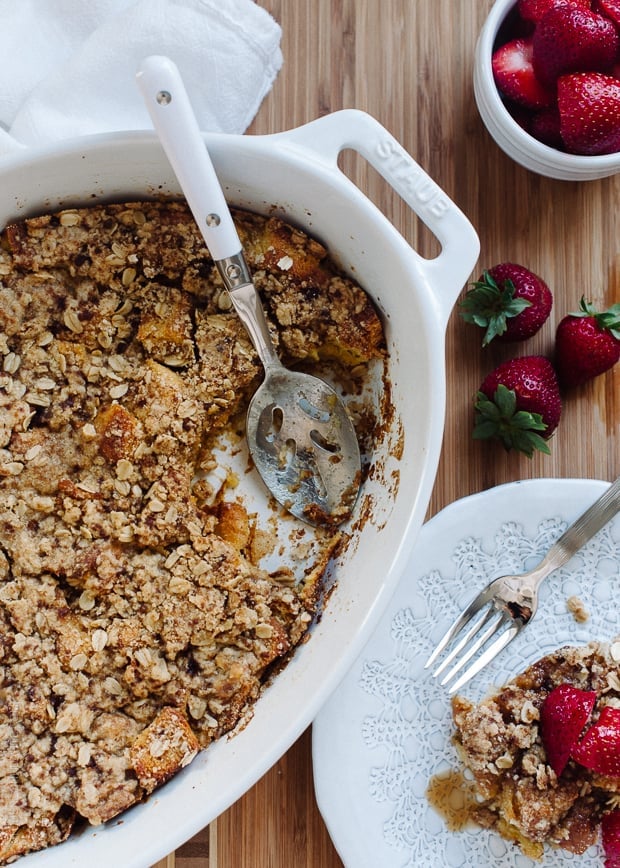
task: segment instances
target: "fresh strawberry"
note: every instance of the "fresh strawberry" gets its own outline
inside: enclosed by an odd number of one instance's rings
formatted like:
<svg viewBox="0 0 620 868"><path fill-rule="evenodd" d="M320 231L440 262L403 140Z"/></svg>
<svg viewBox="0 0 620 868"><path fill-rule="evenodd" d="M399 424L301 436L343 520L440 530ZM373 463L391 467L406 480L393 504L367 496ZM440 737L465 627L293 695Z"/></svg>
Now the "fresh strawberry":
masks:
<svg viewBox="0 0 620 868"><path fill-rule="evenodd" d="M575 761L597 773L605 776L616 777L620 776L620 708L605 705L600 712L598 720L588 729L580 742L573 748L571 755Z"/></svg>
<svg viewBox="0 0 620 868"><path fill-rule="evenodd" d="M519 37L528 37L532 35L535 27L535 23L524 18L519 13L518 2L507 11L507 14L499 26L495 42L496 47Z"/></svg>
<svg viewBox="0 0 620 868"><path fill-rule="evenodd" d="M531 21L537 23L542 17L558 0L518 0L518 10L521 18L527 21ZM590 0L572 0L573 5L578 5L586 8L590 8Z"/></svg>
<svg viewBox="0 0 620 868"><path fill-rule="evenodd" d="M540 82L547 89L553 88L561 75L575 71L604 71L610 69L617 57L620 45L620 38L613 24L609 19L590 10L565 0L554 5L544 14L538 23L533 35L533 67Z"/></svg>
<svg viewBox="0 0 620 868"><path fill-rule="evenodd" d="M543 280L525 267L512 263L501 263L483 272L478 281L474 282L460 305L463 319L486 329L481 345L486 346L496 337L501 341L508 342L525 340L537 332L549 316L553 301L551 291Z"/></svg>
<svg viewBox="0 0 620 868"><path fill-rule="evenodd" d="M620 868L620 809L615 809L603 815L601 823L602 842L605 856L604 868Z"/></svg>
<svg viewBox="0 0 620 868"><path fill-rule="evenodd" d="M531 122L532 110L519 105L517 103L506 100L505 105L506 109L516 123L520 126L528 133Z"/></svg>
<svg viewBox="0 0 620 868"><path fill-rule="evenodd" d="M524 106L534 109L549 105L553 100L553 94L541 85L534 73L534 69L532 64L533 50L532 39L527 37L514 39L504 44L493 53L492 60L492 69L495 82L498 89L503 96Z"/></svg>
<svg viewBox="0 0 620 868"><path fill-rule="evenodd" d="M546 441L555 430L559 422L561 413L561 402L555 370L547 358L540 356L526 356L502 363L485 378L476 397L475 406L476 415L473 435L475 439L497 438L502 442L506 450L515 449L531 457L535 449L550 454Z"/></svg>
<svg viewBox="0 0 620 868"><path fill-rule="evenodd" d="M608 154L620 151L620 81L613 76L592 72L563 75L558 81L558 105L560 116L560 127L562 138L567 148L572 152L584 155Z"/></svg>
<svg viewBox="0 0 620 868"><path fill-rule="evenodd" d="M547 695L541 708L540 716L541 736L548 762L558 777L561 775L592 712L597 696L596 691L584 691L565 682L556 687Z"/></svg>
<svg viewBox="0 0 620 868"><path fill-rule="evenodd" d="M620 28L620 0L595 0L593 7L597 12L609 18L617 28Z"/></svg>
<svg viewBox="0 0 620 868"><path fill-rule="evenodd" d="M534 113L531 118L529 129L530 134L539 141L549 146L559 150L564 150L564 142L561 135L560 122L560 116L556 105L539 110Z"/></svg>
<svg viewBox="0 0 620 868"><path fill-rule="evenodd" d="M556 331L555 350L555 365L560 384L563 389L580 385L612 368L620 358L620 303L616 303L601 313L582 297L579 311L568 314L559 323Z"/></svg>

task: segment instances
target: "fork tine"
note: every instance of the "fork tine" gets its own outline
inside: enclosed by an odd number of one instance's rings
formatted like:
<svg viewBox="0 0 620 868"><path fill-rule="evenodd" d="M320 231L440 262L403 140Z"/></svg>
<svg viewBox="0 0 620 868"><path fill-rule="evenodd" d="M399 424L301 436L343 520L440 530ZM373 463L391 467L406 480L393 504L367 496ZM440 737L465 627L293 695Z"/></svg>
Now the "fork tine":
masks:
<svg viewBox="0 0 620 868"><path fill-rule="evenodd" d="M521 626L510 619L505 619L509 626L498 637L471 665L453 684L449 686L448 691L451 694L456 692L477 674L503 650L518 633Z"/></svg>
<svg viewBox="0 0 620 868"><path fill-rule="evenodd" d="M440 683L444 685L451 681L455 676L468 662L486 643L500 628L500 627L506 620L504 613L490 607L485 618L480 626L483 627L495 614L495 617L491 624L482 633L481 631L475 640L447 674L442 679Z"/></svg>
<svg viewBox="0 0 620 868"><path fill-rule="evenodd" d="M478 594L460 614L446 632L429 657L424 667L426 669L430 667L449 643L478 611L486 601L486 596L487 588L484 591Z"/></svg>
<svg viewBox="0 0 620 868"><path fill-rule="evenodd" d="M480 632L480 631L494 614L493 608L488 608L479 611L480 617L476 619L474 615L470 620L471 626L455 644L454 646L439 665L433 672L433 677L437 677L451 664L454 659L468 644L473 637Z"/></svg>

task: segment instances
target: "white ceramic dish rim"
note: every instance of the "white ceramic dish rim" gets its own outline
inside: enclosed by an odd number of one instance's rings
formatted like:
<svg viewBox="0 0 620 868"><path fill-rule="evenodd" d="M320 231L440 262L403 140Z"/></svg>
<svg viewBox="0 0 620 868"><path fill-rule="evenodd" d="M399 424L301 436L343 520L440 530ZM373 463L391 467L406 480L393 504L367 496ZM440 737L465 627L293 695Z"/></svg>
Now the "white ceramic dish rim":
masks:
<svg viewBox="0 0 620 868"><path fill-rule="evenodd" d="M502 571L506 557L514 559L529 557L532 566L542 554L535 545L545 545L592 503L610 484L597 479L541 478L510 482L461 498L446 507L425 524L397 588L375 631L339 686L315 718L312 735L315 790L319 807L341 859L351 868L435 867L443 857L454 866L537 865L491 832L488 850L485 833L467 830L450 834L441 818L429 805L420 813L429 775L457 763L457 753L448 747L449 732L444 731L444 715L449 712L449 696L423 669L423 662L453 616L452 610L438 613L439 599L462 608L475 590L462 582L449 584L459 570L479 549L483 555L478 584ZM608 601L615 591L603 595L598 607L572 573L582 578L596 572L594 550L601 559L610 557L610 539L604 535L620 531L620 516L616 516L583 558L579 555L550 580L582 597L591 616L584 624L574 620L566 608L564 593L558 599L551 590L537 621L485 671L462 690L464 695L477 702L494 684L500 685L537 658L565 644L584 644L594 639L611 640L616 633L619 617L609 622ZM371 775L390 767L392 788L399 796L408 782L398 775L412 758L407 743L417 721L415 741L431 746L423 761L411 800L409 825L418 828L416 857L404 844L401 850L393 842L394 803L371 792ZM415 683L419 684L417 712L440 703L446 711L436 708L423 720L412 712L412 700L407 706L407 727L378 729L377 720L391 721L395 712L390 702L407 696ZM590 849L584 857L550 849L543 864L603 864ZM396 619L400 638L406 629L411 639L402 650L395 635ZM432 602L424 591L431 581L438 591ZM388 787L384 777L376 787ZM442 722L439 745L435 736ZM384 695L378 685L385 682Z"/></svg>
<svg viewBox="0 0 620 868"><path fill-rule="evenodd" d="M548 177L561 180L592 180L609 176L620 172L620 154L585 156L561 152L540 142L527 133L511 116L504 106L494 82L491 64L494 43L499 29L507 14L515 4L515 0L497 0L491 9L480 33L476 46L473 78L475 99L481 116L490 133L502 150L525 167Z"/></svg>
<svg viewBox="0 0 620 868"><path fill-rule="evenodd" d="M351 664L391 596L424 517L433 484L441 446L445 403L444 339L447 321L457 296L475 264L479 248L476 233L462 213L381 125L362 112L350 110L327 116L295 130L267 137L204 135L230 204L282 215L325 240L342 266L363 282L383 312L392 360L394 402L398 406L396 436L406 429L406 448L402 459L384 455L384 474L399 473L402 481L395 497L385 492L384 477L368 480L365 495L376 500L376 513L357 542L337 565L338 581L326 611L314 629L312 637L259 700L251 723L230 739L222 739L197 757L189 767L145 802L104 827L88 828L58 847L21 858L20 865L68 866L72 864L149 866L197 832L244 793L281 756L308 725ZM17 218L75 204L135 196L175 194L179 191L154 134L146 132L95 136L9 157L0 168L0 225ZM337 158L344 148L354 148L379 171L438 238L442 248L437 258L427 261L414 252L382 214L338 169ZM426 404L426 413L417 413L411 402L411 386L405 375L421 369L418 395ZM346 567L349 557L355 562L355 575ZM379 249L386 260L376 262Z"/></svg>

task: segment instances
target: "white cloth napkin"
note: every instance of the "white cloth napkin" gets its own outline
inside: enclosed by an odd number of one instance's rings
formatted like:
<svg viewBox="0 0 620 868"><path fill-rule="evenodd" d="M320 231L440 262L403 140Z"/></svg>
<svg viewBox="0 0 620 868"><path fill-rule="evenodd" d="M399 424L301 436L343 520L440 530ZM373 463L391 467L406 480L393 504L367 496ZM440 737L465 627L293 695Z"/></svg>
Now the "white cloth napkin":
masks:
<svg viewBox="0 0 620 868"><path fill-rule="evenodd" d="M251 122L282 65L280 27L267 11L251 0L0 0L0 154L83 134L132 129L152 129L151 122L134 79L141 60L151 54L167 55L179 68L201 128L207 131L242 133Z"/></svg>

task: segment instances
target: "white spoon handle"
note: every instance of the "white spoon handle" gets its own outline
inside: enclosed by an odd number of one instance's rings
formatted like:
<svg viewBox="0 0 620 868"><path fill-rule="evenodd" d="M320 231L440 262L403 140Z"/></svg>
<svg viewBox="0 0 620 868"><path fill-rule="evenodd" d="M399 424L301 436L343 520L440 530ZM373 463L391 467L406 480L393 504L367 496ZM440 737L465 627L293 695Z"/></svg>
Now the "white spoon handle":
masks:
<svg viewBox="0 0 620 868"><path fill-rule="evenodd" d="M144 59L137 74L137 81L158 136L212 257L216 261L236 256L241 250L241 244L226 201L192 108L181 76L175 64L168 57L153 55Z"/></svg>
<svg viewBox="0 0 620 868"><path fill-rule="evenodd" d="M144 60L137 75L138 84L152 118L154 127L212 257L228 290L235 309L245 326L266 371L282 367L274 348L260 300L251 279L238 234L179 72L176 66L168 57L150 56Z"/></svg>

